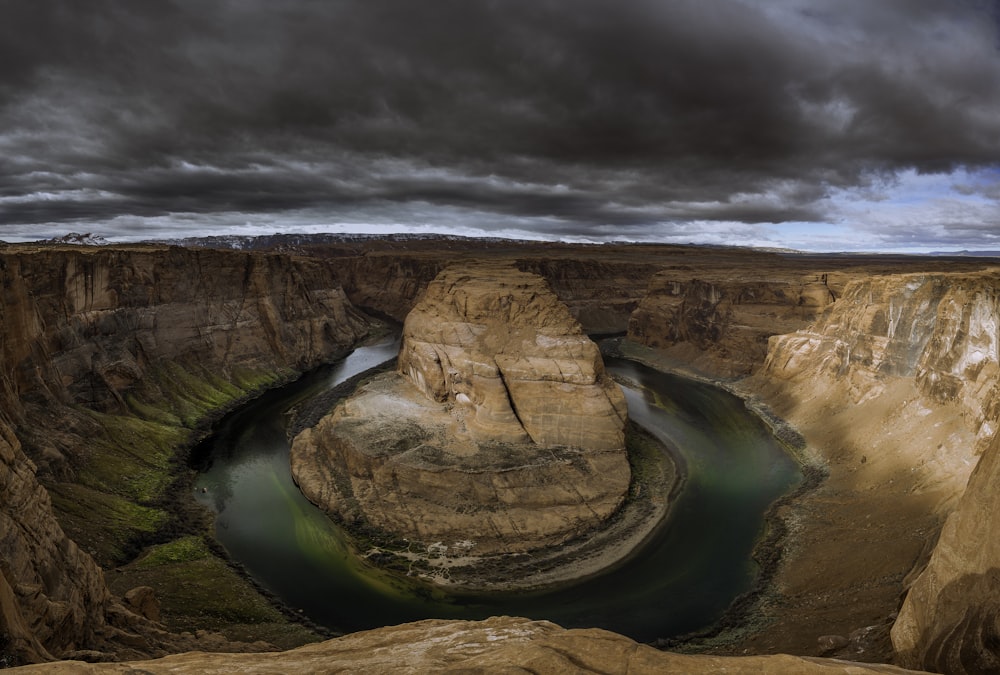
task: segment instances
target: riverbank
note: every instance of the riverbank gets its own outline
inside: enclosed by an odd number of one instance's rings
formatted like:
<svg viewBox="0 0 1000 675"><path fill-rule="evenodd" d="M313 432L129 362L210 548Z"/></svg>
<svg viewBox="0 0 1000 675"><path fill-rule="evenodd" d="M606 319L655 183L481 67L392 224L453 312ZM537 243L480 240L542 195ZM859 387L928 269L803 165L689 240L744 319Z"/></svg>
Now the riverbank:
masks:
<svg viewBox="0 0 1000 675"><path fill-rule="evenodd" d="M895 420L895 410L914 395L904 382L895 384L899 391L883 399L876 408L834 403L851 399L829 395L823 388L828 384L772 382L762 378L722 379L694 370L657 351L619 340L605 349L658 370L711 383L737 395L769 425L803 469L804 483L796 492L774 503L753 556L761 568L755 589L737 600L712 629L660 644L672 650L730 655L785 653L834 657L867 662L890 662L894 656L888 634L911 575L925 561L943 521L942 492L920 484L920 475L906 464L901 452L876 457L870 421L887 428L895 424L901 429L886 450L918 442L922 427Z"/></svg>
<svg viewBox="0 0 1000 675"><path fill-rule="evenodd" d="M352 631L434 615L473 619L496 614L545 617L572 626L600 625L647 642L689 631L714 621L736 595L745 591L752 579L746 565L767 504L788 490L799 474L760 422L747 417L743 403L729 395L698 383L674 381L642 366L623 362L612 366L614 376L639 385L625 389L632 419L650 431L655 441L631 429L627 438L663 458L662 443L674 444L685 462L676 468L684 480L659 478L673 485L655 489L647 471L645 487L631 491L639 504L647 494L666 495L675 512L666 527L652 527L647 538L639 534L632 540L612 534L605 539L583 538L542 565L539 558L521 557L526 575L536 573L538 584L554 587L538 592L468 592L429 583L413 577L435 571L395 554L409 549L406 542L379 541L366 531L356 532L355 550L370 554L367 560L349 552L342 532L309 504L287 476L287 404L254 405L243 411L216 440L215 463L199 480L195 498L218 511L217 532L224 546L287 603L333 631ZM370 376L372 366L385 360L359 349L326 386L331 388L349 378ZM558 567L577 583L563 584L547 574ZM309 418L309 405L298 408L301 421ZM496 579L495 569L481 568L489 580ZM441 558L441 546L422 551ZM646 522L664 523L665 511ZM340 603L314 602L321 598L340 598ZM726 450L732 442L741 450L735 453ZM712 536L723 527L728 537ZM289 391L290 400L303 400Z"/></svg>
<svg viewBox="0 0 1000 675"><path fill-rule="evenodd" d="M616 513L599 528L562 545L518 555L471 556L462 554L460 548L437 545L397 547L374 545L359 554L377 566L409 570L410 575L454 591L497 592L534 591L584 579L611 569L625 561L648 540L665 521L675 498L683 486L685 474L683 458L633 422L627 429L626 439L632 479L626 500ZM345 528L358 549L365 547L360 541L371 541L371 531Z"/></svg>

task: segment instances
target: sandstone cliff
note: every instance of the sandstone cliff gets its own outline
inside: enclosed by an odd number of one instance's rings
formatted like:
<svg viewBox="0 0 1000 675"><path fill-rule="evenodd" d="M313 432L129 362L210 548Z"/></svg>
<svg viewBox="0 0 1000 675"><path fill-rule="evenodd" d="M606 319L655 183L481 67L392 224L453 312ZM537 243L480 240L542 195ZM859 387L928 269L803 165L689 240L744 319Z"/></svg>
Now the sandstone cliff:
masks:
<svg viewBox="0 0 1000 675"><path fill-rule="evenodd" d="M948 518L928 564L909 591L892 632L892 641L902 663L944 673L991 673L1000 671L1000 537L1000 494L996 491L1000 481L1000 437L995 437L982 456L954 513Z"/></svg>
<svg viewBox="0 0 1000 675"><path fill-rule="evenodd" d="M999 273L988 270L979 272L882 275L851 281L836 301L808 328L771 338L767 360L758 375L739 384L748 394L761 397L811 441L805 457L829 475L820 487L784 510L788 528L796 535L789 541L779 585L784 607L769 634L792 631L847 635L867 633L886 641L899 599L912 579L911 571L927 559L945 517L954 507L981 453L992 452L997 406L997 327L1000 314L995 290ZM928 621L934 609L915 609L923 602L915 598L909 621L909 635L934 635ZM975 608L975 597L964 598ZM924 600L937 592L926 590Z"/></svg>
<svg viewBox="0 0 1000 675"><path fill-rule="evenodd" d="M850 283L841 299L809 329L773 338L765 367L767 376L782 379L819 378L835 382L846 403L860 405L891 395L900 386L912 388L912 396L901 403L915 422L946 405L959 420L948 430L960 436L940 438L937 444L929 442L938 435L928 427L928 436L912 450L910 468L924 471L930 480L946 480L959 493L964 486L975 459L995 433L1000 394L998 355L1000 312L996 287L1000 272L988 271L977 273L895 275L876 277Z"/></svg>
<svg viewBox="0 0 1000 675"><path fill-rule="evenodd" d="M115 664L90 664L70 662L17 669L13 673L49 673L53 675L149 674L282 673L322 673L349 672L414 674L435 673L595 673L621 675L658 675L664 673L726 673L732 675L870 675L874 673L902 675L916 672L893 667L785 655L736 658L664 653L613 633L597 629L566 630L549 622L507 617L496 617L480 622L430 620L362 632L277 654L245 655L200 653L180 654L156 660Z"/></svg>
<svg viewBox="0 0 1000 675"><path fill-rule="evenodd" d="M481 264L450 267L437 276L405 321L397 374L387 374L367 384L314 427L297 436L292 447L292 473L309 499L348 522L365 523L404 539L457 549L473 555L518 552L556 545L596 527L619 508L628 489L630 473L624 448L625 402L620 388L605 374L600 353L539 276L520 272L509 265Z"/></svg>
<svg viewBox="0 0 1000 675"><path fill-rule="evenodd" d="M713 374L728 376L746 375L761 365L767 353L768 340L771 336L792 332L808 324L835 299L835 293L828 284L828 274L801 274L773 271L747 276L706 280L690 278L691 271L683 270L663 270L652 278L645 296L631 316L628 326L628 337L632 341L673 354L686 364Z"/></svg>
<svg viewBox="0 0 1000 675"><path fill-rule="evenodd" d="M570 446L590 450L623 449L626 403L619 387L605 374L599 348L583 334L581 328L540 277L504 265L482 264L449 268L437 276L404 323L398 368L430 399L460 407L467 429L476 441L531 442L541 446Z"/></svg>
<svg viewBox="0 0 1000 675"><path fill-rule="evenodd" d="M169 461L207 415L260 388L339 355L370 329L368 321L351 307L330 270L320 262L265 255L141 247L129 249L67 249L12 247L0 255L0 400L3 412L0 475L0 523L3 629L12 636L14 660L35 660L46 651L56 656L80 649L132 650L132 654L156 652L163 638L111 597L92 555L109 564L125 553L130 540L163 524L164 515L155 505L169 484Z"/></svg>

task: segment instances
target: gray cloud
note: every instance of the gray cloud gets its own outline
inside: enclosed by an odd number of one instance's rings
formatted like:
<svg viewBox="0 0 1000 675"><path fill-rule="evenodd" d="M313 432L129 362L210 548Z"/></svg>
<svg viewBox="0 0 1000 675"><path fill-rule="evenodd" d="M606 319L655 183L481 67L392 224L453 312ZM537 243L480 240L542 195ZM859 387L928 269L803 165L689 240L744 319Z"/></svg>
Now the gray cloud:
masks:
<svg viewBox="0 0 1000 675"><path fill-rule="evenodd" d="M830 196L878 185L909 169L924 173L993 167L1000 159L1000 65L995 7L979 0L783 1L763 3L740 1L458 0L417 3L400 0L194 2L181 0L141 3L7 0L0 32L0 233L52 225L176 220L185 229L191 216L221 222L264 213L278 226L307 214L332 221L345 215L379 224L388 211L400 222L463 214L490 230L507 220L544 234L593 236L686 231L692 222L719 222L758 236L754 223L831 222L840 213ZM991 186L975 186L968 193L989 194Z"/></svg>

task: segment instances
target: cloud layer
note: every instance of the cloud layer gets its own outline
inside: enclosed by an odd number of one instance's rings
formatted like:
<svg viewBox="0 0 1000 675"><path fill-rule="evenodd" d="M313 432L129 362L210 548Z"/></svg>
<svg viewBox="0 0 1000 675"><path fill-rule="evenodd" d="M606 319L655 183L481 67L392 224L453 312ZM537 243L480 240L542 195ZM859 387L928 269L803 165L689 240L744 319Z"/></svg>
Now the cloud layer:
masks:
<svg viewBox="0 0 1000 675"><path fill-rule="evenodd" d="M0 239L36 238L81 228L124 239L229 230L429 228L556 238L665 240L828 248L1000 248L1000 68L997 6L980 0L810 0L675 0L439 0L422 4L405 0L232 0L125 3L110 0L7 3L0 31Z"/></svg>

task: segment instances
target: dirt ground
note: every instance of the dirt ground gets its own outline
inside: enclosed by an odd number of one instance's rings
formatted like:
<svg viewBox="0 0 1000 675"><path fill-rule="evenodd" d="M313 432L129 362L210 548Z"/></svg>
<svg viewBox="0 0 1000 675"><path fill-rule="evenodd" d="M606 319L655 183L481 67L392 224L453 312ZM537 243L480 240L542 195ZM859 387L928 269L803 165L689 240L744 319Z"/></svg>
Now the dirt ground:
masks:
<svg viewBox="0 0 1000 675"><path fill-rule="evenodd" d="M804 436L807 446L801 453L804 463L824 468L828 476L812 491L780 507L778 515L789 529L773 581L761 596L752 621L727 644L718 644L710 651L727 654L774 654L823 655L869 662L892 662L889 632L908 585L927 560L946 516L966 483L971 462L947 454L972 446L973 436L949 407L929 407L917 394L910 381L887 382L879 395L856 403L835 383L812 380L796 383L740 382L740 388L761 398Z"/></svg>

